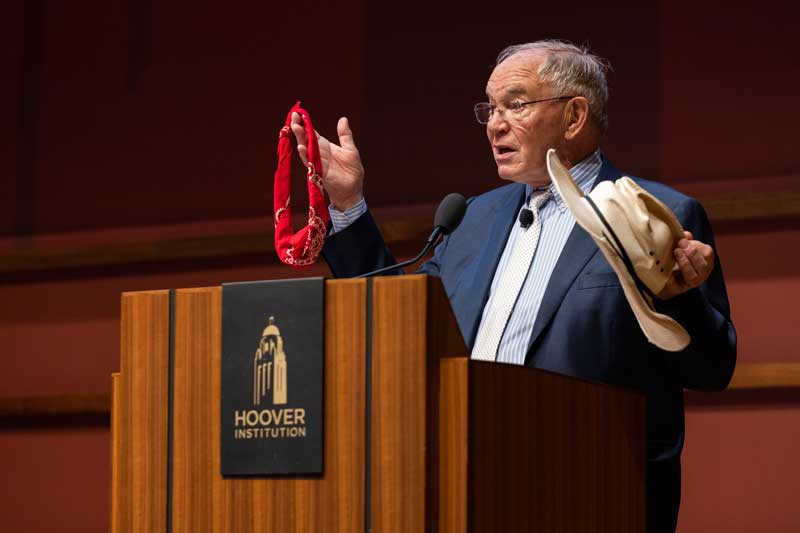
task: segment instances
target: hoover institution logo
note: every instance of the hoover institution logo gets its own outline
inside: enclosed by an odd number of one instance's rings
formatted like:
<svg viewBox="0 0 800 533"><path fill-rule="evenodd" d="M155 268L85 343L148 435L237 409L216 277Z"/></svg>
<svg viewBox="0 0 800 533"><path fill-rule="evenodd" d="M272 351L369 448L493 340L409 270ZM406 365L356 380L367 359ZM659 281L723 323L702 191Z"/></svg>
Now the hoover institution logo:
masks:
<svg viewBox="0 0 800 533"><path fill-rule="evenodd" d="M321 474L323 465L323 361L324 280L320 278L224 284L222 292L222 327L220 441L222 475L296 475Z"/></svg>
<svg viewBox="0 0 800 533"><path fill-rule="evenodd" d="M234 439L269 438L306 438L305 418L306 414L304 408L279 407L287 404L287 362L283 339L272 315L268 324L263 330L259 344L253 357L253 378L252 382L253 394L253 403L255 407L272 405L277 407L245 410L236 410L234 414Z"/></svg>

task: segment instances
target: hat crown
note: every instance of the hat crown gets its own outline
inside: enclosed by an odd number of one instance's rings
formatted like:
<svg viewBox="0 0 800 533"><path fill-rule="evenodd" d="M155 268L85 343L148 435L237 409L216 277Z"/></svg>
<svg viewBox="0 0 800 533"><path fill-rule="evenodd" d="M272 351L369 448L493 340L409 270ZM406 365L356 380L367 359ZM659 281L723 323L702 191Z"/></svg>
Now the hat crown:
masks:
<svg viewBox="0 0 800 533"><path fill-rule="evenodd" d="M615 182L607 181L600 183L590 195L613 231L629 258L639 279L655 294L661 292L671 275L675 262L673 251L682 234L680 224L670 210L657 199L628 177L622 177ZM616 240L609 236L610 241L614 247L618 247Z"/></svg>

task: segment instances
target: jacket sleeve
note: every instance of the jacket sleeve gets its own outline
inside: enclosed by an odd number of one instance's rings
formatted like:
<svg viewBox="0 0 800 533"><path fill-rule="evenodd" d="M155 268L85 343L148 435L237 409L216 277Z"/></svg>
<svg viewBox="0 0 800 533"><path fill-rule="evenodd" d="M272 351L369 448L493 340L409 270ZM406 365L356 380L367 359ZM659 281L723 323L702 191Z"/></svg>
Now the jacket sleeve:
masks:
<svg viewBox="0 0 800 533"><path fill-rule="evenodd" d="M736 332L730 317L730 309L720 261L709 222L704 209L696 200L689 198L676 207L675 213L685 229L692 232L694 239L710 245L715 249L715 265L708 279L699 287L666 301L659 301L655 304L659 310L671 316L686 328L691 337L690 345L677 355L677 368L683 387L700 390L722 390L728 385L735 369L737 341Z"/></svg>
<svg viewBox="0 0 800 533"><path fill-rule="evenodd" d="M388 248L370 212L368 210L348 227L327 237L323 248L322 253L334 277L339 278L352 277L398 263ZM439 275L439 266L442 255L446 249L449 235L436 248L433 257L428 260L416 271L421 274ZM397 275L403 273L402 269L395 269L387 272L382 275Z"/></svg>
<svg viewBox="0 0 800 533"><path fill-rule="evenodd" d="M345 278L354 277L396 263L395 259L386 245L378 227L369 211L367 211L346 228L331 235L326 238L322 253L334 277L339 278ZM401 272L397 271L391 271L386 274L396 274Z"/></svg>

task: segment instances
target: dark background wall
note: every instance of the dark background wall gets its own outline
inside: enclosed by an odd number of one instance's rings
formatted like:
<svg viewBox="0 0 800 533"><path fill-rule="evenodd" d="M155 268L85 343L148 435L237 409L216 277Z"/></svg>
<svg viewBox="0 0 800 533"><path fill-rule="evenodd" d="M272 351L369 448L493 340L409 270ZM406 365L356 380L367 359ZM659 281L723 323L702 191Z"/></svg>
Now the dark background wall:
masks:
<svg viewBox="0 0 800 533"><path fill-rule="evenodd" d="M800 81L791 3L771 0L720 7L683 1L599 5L582 0L565 5L504 5L412 0L398 4L293 1L284 3L153 2L149 0L81 2L5 1L0 28L0 254L186 235L212 235L269 227L277 133L292 102L302 97L322 134L334 137L337 116L349 116L367 169L367 199L377 213L401 212L434 203L448 191L476 194L498 185L483 130L473 121L471 106L480 100L497 51L509 44L556 36L585 44L611 61L611 127L604 148L617 165L634 174L662 180L694 195L779 195L800 191L797 126L800 114L793 91ZM288 267L253 260L203 261L0 278L0 397L108 393L110 373L118 369L119 292L298 275ZM688 412L681 531L795 531L800 525L800 512L791 501L800 488L800 464L791 453L799 443L800 402L795 392L692 405ZM76 426L6 424L0 435L0 523L9 531L102 531L108 526L109 441L107 424L88 420ZM753 222L715 224L740 340L740 362L799 362L794 303L799 296L800 220L761 218ZM305 194L299 185L293 195L301 205ZM305 274L326 274L323 265Z"/></svg>
<svg viewBox="0 0 800 533"><path fill-rule="evenodd" d="M458 3L411 0L396 8L356 2L336 6L304 0L283 6L257 3L224 9L214 2L156 4L140 0L75 4L36 0L9 2L9 16L3 17L2 93L2 213L0 235L34 234L264 215L269 209L275 135L291 103L302 97L323 134L333 136L338 115L350 116L369 172L369 200L373 206L435 201L451 189L473 195L497 184L482 130L474 121L470 107L481 99L496 53L507 44L555 36L583 43L611 61L611 129L605 144L606 152L629 172L676 183L791 174L798 168L793 135L800 110L790 102L791 87L800 78L791 26L782 22L788 4L773 0L723 10L679 2L644 5L572 5L569 10L553 5L516 6L504 17Z"/></svg>

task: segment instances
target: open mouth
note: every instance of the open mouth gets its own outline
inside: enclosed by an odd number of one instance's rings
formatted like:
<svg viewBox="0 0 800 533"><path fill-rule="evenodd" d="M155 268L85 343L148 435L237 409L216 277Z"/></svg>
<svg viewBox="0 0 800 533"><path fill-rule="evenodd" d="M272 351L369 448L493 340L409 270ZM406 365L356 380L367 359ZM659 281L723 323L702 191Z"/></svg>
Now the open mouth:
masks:
<svg viewBox="0 0 800 533"><path fill-rule="evenodd" d="M495 150L496 155L500 156L508 154L517 151L513 149L508 147L501 146L497 146L496 145Z"/></svg>

